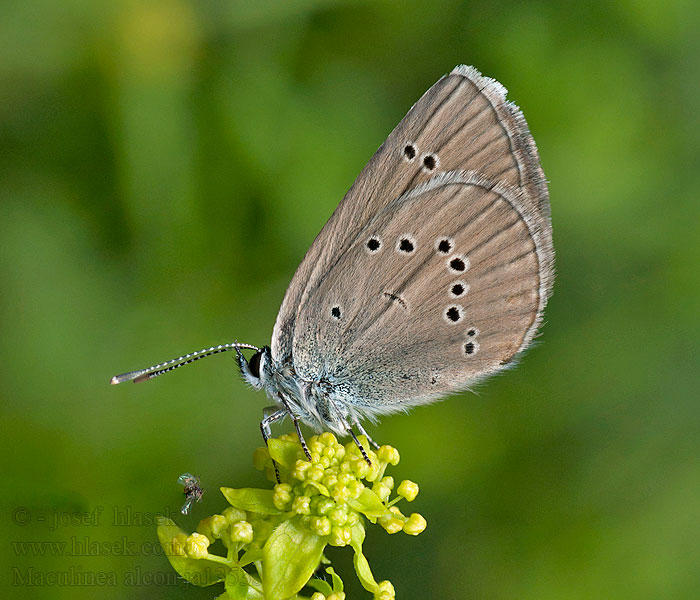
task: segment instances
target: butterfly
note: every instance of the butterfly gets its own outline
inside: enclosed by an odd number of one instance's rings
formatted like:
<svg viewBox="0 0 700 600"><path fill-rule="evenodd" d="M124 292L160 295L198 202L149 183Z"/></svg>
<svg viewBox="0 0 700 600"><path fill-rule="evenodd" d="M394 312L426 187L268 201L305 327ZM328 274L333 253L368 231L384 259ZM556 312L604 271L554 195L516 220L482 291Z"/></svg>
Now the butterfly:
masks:
<svg viewBox="0 0 700 600"><path fill-rule="evenodd" d="M548 189L534 140L518 107L506 100L506 89L493 79L482 76L475 68L461 65L439 80L417 101L369 161L309 249L289 285L274 326L270 345L261 347L236 342L212 347L144 369L113 377L112 383L147 380L213 354L234 349L242 376L254 388L264 390L274 405L265 411L260 427L267 442L271 423L290 416L308 457L299 423L353 438L367 458L354 429L374 444L361 422L422 405L463 389L509 365L529 346L539 327L553 283L554 258ZM245 348L255 351L249 360L242 353Z"/></svg>

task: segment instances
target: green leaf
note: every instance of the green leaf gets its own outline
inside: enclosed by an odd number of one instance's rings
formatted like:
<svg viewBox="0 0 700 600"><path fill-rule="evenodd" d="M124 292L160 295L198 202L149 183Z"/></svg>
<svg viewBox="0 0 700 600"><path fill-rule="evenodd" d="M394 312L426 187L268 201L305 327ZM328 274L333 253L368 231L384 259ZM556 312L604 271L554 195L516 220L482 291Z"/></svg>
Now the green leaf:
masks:
<svg viewBox="0 0 700 600"><path fill-rule="evenodd" d="M333 583L332 592L340 592L344 591L344 585L342 580L339 575L337 575L332 567L328 567L324 570L331 576Z"/></svg>
<svg viewBox="0 0 700 600"><path fill-rule="evenodd" d="M320 592L325 596L332 594L334 590L331 587L328 582L323 580L314 578L309 581L307 585L316 591Z"/></svg>
<svg viewBox="0 0 700 600"><path fill-rule="evenodd" d="M356 552L361 552L365 537L365 529L363 523L357 523L352 527L351 532L351 545Z"/></svg>
<svg viewBox="0 0 700 600"><path fill-rule="evenodd" d="M237 489L222 487L220 490L231 505L241 510L263 514L276 515L281 514L280 510L276 508L273 502L273 491L254 488L243 488Z"/></svg>
<svg viewBox="0 0 700 600"><path fill-rule="evenodd" d="M359 580L364 588L375 595L378 591L378 585L372 574L369 564L362 551L362 545L365 535L364 527L360 524L356 524L352 529L351 545L355 553L353 559L354 566Z"/></svg>
<svg viewBox="0 0 700 600"><path fill-rule="evenodd" d="M301 522L301 518L297 516L280 524L273 532L263 548L263 585L265 598L280 600L291 597L304 587L311 577L318 566L326 543L325 539L311 532Z"/></svg>
<svg viewBox="0 0 700 600"><path fill-rule="evenodd" d="M230 570L230 566L217 561L205 558L200 559L192 558L175 553L172 546L172 539L179 534L186 535L173 521L164 517L157 517L157 531L159 540L171 565L176 572L192 584L203 587L223 581Z"/></svg>
<svg viewBox="0 0 700 600"><path fill-rule="evenodd" d="M358 553L356 552L353 559L354 566L359 580L363 587L368 591L374 594L378 591L378 585L372 574L368 561L362 552Z"/></svg>
<svg viewBox="0 0 700 600"><path fill-rule="evenodd" d="M289 469L292 469L299 458L300 446L298 442L294 442L272 438L268 440L268 450L271 458L279 464Z"/></svg>
<svg viewBox="0 0 700 600"><path fill-rule="evenodd" d="M368 488L364 488L358 498L349 500L348 505L355 510L359 511L369 518L378 518L390 512L386 506L382 502L378 495Z"/></svg>
<svg viewBox="0 0 700 600"><path fill-rule="evenodd" d="M239 567L233 567L230 572L226 575L225 582L225 588L228 595L232 600L246 600L248 597L248 585L247 576L243 569Z"/></svg>

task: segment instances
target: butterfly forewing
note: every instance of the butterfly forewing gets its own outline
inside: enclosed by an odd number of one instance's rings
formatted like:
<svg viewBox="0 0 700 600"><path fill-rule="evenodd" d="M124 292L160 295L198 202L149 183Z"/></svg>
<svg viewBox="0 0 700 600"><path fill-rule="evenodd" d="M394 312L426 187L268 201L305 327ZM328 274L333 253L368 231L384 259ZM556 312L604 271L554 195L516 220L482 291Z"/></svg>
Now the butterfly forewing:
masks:
<svg viewBox="0 0 700 600"><path fill-rule="evenodd" d="M442 175L389 204L363 228L315 289L311 299L316 311L301 311L296 322L293 352L295 368L305 379L330 381L350 399L359 399L371 406L403 406L460 389L507 364L529 342L541 317L551 275L551 249L546 224L540 216L530 217L525 212L522 192L501 184L495 185L473 173L456 172ZM373 240L381 245L373 250Z"/></svg>
<svg viewBox="0 0 700 600"><path fill-rule="evenodd" d="M281 362L292 361L292 340L295 334L295 322L300 312L307 310L315 289L358 233L376 215L389 204L439 173L460 170L474 170L494 183L503 182L521 190L523 206L543 217L543 227L549 227L549 206L546 186L534 142L520 111L505 99L505 88L493 80L482 76L474 68L460 66L441 79L424 94L398 125L368 163L316 239L298 269L288 289L278 316L272 338L272 357Z"/></svg>

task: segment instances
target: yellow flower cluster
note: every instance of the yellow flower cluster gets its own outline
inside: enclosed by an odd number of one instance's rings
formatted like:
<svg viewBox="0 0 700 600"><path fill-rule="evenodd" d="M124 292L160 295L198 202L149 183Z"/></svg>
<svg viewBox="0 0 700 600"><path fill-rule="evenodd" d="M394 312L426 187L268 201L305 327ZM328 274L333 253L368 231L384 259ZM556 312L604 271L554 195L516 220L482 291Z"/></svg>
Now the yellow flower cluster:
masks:
<svg viewBox="0 0 700 600"><path fill-rule="evenodd" d="M395 600L395 592L391 582L375 580L362 549L367 521L378 524L391 534L402 531L410 535L419 535L426 527L426 520L419 514L404 515L396 505L400 500L413 501L419 492L418 484L406 479L396 485L393 477L384 475L388 465L398 465L400 453L392 446L383 446L376 451L368 450L366 459L353 441L343 445L330 433L324 433L309 440L310 462L295 436L289 435L270 440L270 447L256 450L253 463L275 484L273 489L241 488L220 488L230 506L223 511L201 520L196 532L188 535L168 519L161 518L157 532L172 566L186 579L197 585L225 584L224 598L260 597L281 598L304 598L298 593L306 584L315 590L309 600L345 600L342 579L329 567L325 567L333 582L314 578L313 574L324 560L323 551L326 546L350 546L355 554L354 567L361 584L377 600ZM226 549L226 556L210 552L210 547L219 539Z"/></svg>
<svg viewBox="0 0 700 600"><path fill-rule="evenodd" d="M426 521L421 515L414 513L407 517L393 504L401 498L411 501L417 496L419 489L417 484L408 480L402 481L396 490L398 497L392 502L388 502L394 487L394 477L383 476L387 465L396 466L401 458L396 448L386 445L376 451L366 450L372 466L366 462L359 449L352 441L342 446L332 433L324 433L311 439L309 445L311 461L301 451L290 472L287 481L276 485L273 494L273 502L278 509L285 512L290 511L302 516L302 522L319 536L330 536L328 543L333 546L345 546L350 544L352 527L361 520L363 492L369 488L390 511L378 517L377 522L389 533L403 532L416 536L426 528ZM273 481L274 469L269 455L265 449L260 449L257 461L258 468L265 468ZM293 436L280 436L282 440L294 441ZM367 487L363 480L372 484Z"/></svg>

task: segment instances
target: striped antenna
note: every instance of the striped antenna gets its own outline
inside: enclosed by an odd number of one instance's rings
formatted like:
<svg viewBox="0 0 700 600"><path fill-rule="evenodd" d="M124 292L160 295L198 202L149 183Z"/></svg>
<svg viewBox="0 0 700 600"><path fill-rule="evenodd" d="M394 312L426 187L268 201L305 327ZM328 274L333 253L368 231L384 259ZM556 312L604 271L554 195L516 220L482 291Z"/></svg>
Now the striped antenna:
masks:
<svg viewBox="0 0 700 600"><path fill-rule="evenodd" d="M229 343L211 347L187 354L179 357L147 368L129 372L112 377L110 383L114 385L128 381L132 381L135 383L151 379L180 367L210 356L230 350L249 349L260 351L259 348L253 345L241 343Z"/></svg>

